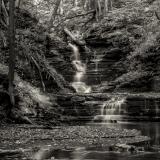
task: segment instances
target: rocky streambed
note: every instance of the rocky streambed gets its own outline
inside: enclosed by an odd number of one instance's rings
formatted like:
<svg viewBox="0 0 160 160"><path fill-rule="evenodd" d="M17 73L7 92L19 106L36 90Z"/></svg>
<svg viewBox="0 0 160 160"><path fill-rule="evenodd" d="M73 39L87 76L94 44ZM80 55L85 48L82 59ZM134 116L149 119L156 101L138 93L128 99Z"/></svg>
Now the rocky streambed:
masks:
<svg viewBox="0 0 160 160"><path fill-rule="evenodd" d="M98 148L96 147L102 148L107 151L137 152L144 150L142 149L138 149L132 146L128 145L129 144L142 142L146 143L151 139L148 137L142 136L140 131L134 130L136 129L131 130L116 128L100 126L72 126L54 127L51 129L45 129L41 126L12 125L6 126L0 126L0 159L6 160L13 159L11 160L18 159L35 159L39 160L44 159L50 159L57 155L58 151L62 152L59 154L65 155L61 153L63 152L70 153L72 158L73 154L77 153L77 149L80 150L84 150L84 148Z"/></svg>

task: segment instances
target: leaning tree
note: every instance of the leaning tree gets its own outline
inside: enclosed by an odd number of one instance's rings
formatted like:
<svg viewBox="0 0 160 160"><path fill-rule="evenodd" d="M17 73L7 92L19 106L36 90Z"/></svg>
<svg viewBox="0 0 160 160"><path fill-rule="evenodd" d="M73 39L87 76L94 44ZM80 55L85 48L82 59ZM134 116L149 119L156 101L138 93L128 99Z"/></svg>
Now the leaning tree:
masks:
<svg viewBox="0 0 160 160"><path fill-rule="evenodd" d="M15 20L14 16L15 12L15 0L10 0L9 3L9 71L8 75L9 79L9 92L11 104L11 108L12 107L15 105L14 90L14 77L15 61L16 56L15 53ZM8 109L11 110L11 109L12 108Z"/></svg>

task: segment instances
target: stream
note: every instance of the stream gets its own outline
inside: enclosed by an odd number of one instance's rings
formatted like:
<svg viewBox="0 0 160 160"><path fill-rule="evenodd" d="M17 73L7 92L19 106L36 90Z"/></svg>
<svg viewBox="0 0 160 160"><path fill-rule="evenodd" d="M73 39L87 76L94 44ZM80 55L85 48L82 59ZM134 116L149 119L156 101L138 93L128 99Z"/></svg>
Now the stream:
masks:
<svg viewBox="0 0 160 160"><path fill-rule="evenodd" d="M100 115L95 116L92 122L82 126L71 126L59 127L49 130L25 127L20 128L12 126L6 129L1 128L1 132L0 137L2 133L3 135L3 130L10 131L14 128L15 135L8 134L12 136L8 138L5 134L2 136L6 142L12 141L12 145L10 146L3 142L1 143L1 148L8 149L11 147L12 151L16 148L13 144L18 146L20 149L24 148L28 150L32 155L28 155L34 160L56 159L58 160L62 159L67 160L71 159L78 160L83 160L87 159L94 160L160 160L160 124L157 122L121 122L117 117L121 119L122 113L125 113L124 105L127 97L113 97L109 100L103 102L101 99L100 103ZM93 88L86 83L87 65L81 60L79 50L77 46L69 43L69 45L73 52L72 59L72 63L75 70L75 74L71 83L72 87L79 93L91 93L92 89ZM142 136L150 137L151 140L149 142L144 140L139 143L135 143L127 144L127 138L132 140L134 143L133 135L129 137L129 134L125 136L121 134L127 131L126 130L137 130L141 132ZM17 154L13 158L13 155L0 155L0 160L30 160ZM95 65L95 69L93 70L97 75L98 69L99 62L103 59L94 55L93 61ZM112 148L113 146L108 143L111 141L115 141L119 143L118 149ZM60 148L66 147L67 145L68 149L59 149L53 148L57 145ZM51 150L46 149L45 145L50 147ZM117 136L112 136L112 131L117 131L113 133ZM78 148L77 142L82 145ZM87 147L87 145L91 145L93 147ZM98 144L102 144L101 148ZM135 150L137 146L139 150ZM96 136L95 132L99 133ZM137 135L138 139L141 136ZM34 148L39 147L37 150ZM109 122L115 122L113 123L107 123ZM117 132L121 130L121 133ZM105 141L106 138L109 141ZM125 139L122 142L121 139ZM25 134L20 134L25 132ZM22 139L22 142L19 140ZM98 142L95 141L98 139ZM114 130L114 128L118 130ZM22 151L25 153L26 151Z"/></svg>
<svg viewBox="0 0 160 160"><path fill-rule="evenodd" d="M100 146L102 147L97 147L96 145L92 145L92 147L86 147L85 145L77 148L73 148L70 146L68 146L68 149L52 149L52 153L53 154L49 153L50 154L48 159L52 159L63 160L61 159L70 160L68 159L81 160L89 159L96 160L159 160L160 156L160 126L158 122L125 122L120 122L116 123L89 123L85 126L81 126L84 128L90 127L94 127L98 129L98 127L106 128L127 129L132 129L130 130L136 129L140 131L141 131L142 135L147 136L149 136L151 139L149 143L143 142L136 144L131 144L137 147L141 148L143 149L138 152L125 151L117 150L118 151L113 150L113 151L107 147ZM27 143L24 143L26 149L32 148L32 155L35 155L35 153L38 153L35 159L31 156L32 158L23 157L24 155L18 156L20 155L13 155L7 154L9 155L0 157L1 160L23 160L21 159L27 160L45 160L46 158L45 159L41 158L39 159L38 157L44 154L43 150L44 150L43 146L51 146L55 144L50 140L45 138L46 139L34 139L33 144L32 143L32 139L30 139L27 135L26 139L29 140ZM40 136L42 137L44 136L48 137L53 131L54 130L49 130L45 131L41 130ZM33 152L34 145L37 146L38 144L42 146L41 150L37 152ZM31 129L24 131L29 135L28 131L33 133L35 131ZM16 139L15 144L16 145L21 144ZM80 134L84 135L84 131L80 131ZM62 130L66 128L67 130L67 127L63 127ZM5 146L10 149L10 146ZM58 136L62 135L61 134L60 132ZM16 128L17 132L19 132L18 128L17 130ZM26 156L27 154L27 150L25 154ZM47 139L47 143L45 142ZM10 130L12 130L11 127Z"/></svg>
<svg viewBox="0 0 160 160"><path fill-rule="evenodd" d="M136 122L132 123L128 122L121 122L117 123L96 123L98 124L92 123L88 125L102 125L103 127L107 127L111 128L114 127L124 129L136 129L141 131L142 135L147 136L149 136L151 139L150 143L146 145L142 144L136 144L134 145L142 146L145 148L144 152L142 152L135 154L124 152L114 152L106 150L104 149L106 148L87 148L82 151L82 150L77 151L74 158L72 157L70 157L70 153L59 151L59 154L57 153L58 156L54 157L57 159L62 159L62 157L66 159L82 159L80 160L86 159L105 160L159 160L160 156L160 126L158 122L151 123L141 122Z"/></svg>

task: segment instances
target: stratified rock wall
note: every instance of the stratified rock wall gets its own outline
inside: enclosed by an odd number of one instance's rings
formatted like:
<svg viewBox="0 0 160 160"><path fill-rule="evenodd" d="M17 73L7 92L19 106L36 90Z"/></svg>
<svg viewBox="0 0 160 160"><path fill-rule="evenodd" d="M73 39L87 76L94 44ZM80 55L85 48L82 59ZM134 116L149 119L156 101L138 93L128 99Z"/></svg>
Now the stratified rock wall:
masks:
<svg viewBox="0 0 160 160"><path fill-rule="evenodd" d="M99 117L108 116L108 119L112 120L131 121L159 121L160 119L160 97L155 94L122 94L122 93L118 95L118 93L114 95L115 94L110 94L104 93L106 94L99 94L77 95L59 95L57 98L57 102L62 106L64 106L64 109L62 113L62 121L67 122L75 123L76 122L83 122L94 121L96 117L100 116ZM110 108L111 104L107 103L114 97L115 97L115 105L116 103L116 99L123 98L124 98L124 102L119 106L119 104L117 100L117 105L113 106L113 107L120 107L120 109L119 113L118 111L117 113L115 108L115 111L112 116L112 114L108 112L105 113L107 114L102 115L102 110L104 103L108 108L107 112L108 111L113 108ZM113 116L112 118L110 117ZM118 115L118 120L117 118ZM98 119L101 120L103 119Z"/></svg>
<svg viewBox="0 0 160 160"><path fill-rule="evenodd" d="M93 86L94 84L98 85L93 87L93 91L98 92L104 92L116 90L121 90L140 91L138 92L147 91L160 91L159 86L158 88L160 74L159 69L159 61L160 57L158 53L159 53L159 23L155 15L155 11L156 1L153 3L146 1L137 2L133 1L126 1L119 9L115 9L107 15L104 19L99 22L88 28L86 36L86 42L89 47L93 50L92 58L88 64L88 80Z"/></svg>

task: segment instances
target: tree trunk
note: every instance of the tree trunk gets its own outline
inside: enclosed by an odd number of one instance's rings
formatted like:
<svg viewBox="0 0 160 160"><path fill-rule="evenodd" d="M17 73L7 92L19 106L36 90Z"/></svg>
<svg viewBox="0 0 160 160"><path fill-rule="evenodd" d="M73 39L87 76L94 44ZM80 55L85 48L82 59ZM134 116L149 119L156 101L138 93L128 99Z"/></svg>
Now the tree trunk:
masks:
<svg viewBox="0 0 160 160"><path fill-rule="evenodd" d="M15 5L18 9L20 8L21 0L16 0Z"/></svg>
<svg viewBox="0 0 160 160"><path fill-rule="evenodd" d="M74 0L74 7L77 7L78 5L78 0Z"/></svg>
<svg viewBox="0 0 160 160"><path fill-rule="evenodd" d="M53 21L54 21L58 10L60 5L61 5L61 0L57 0L55 4L55 6L52 11L49 22L48 26L47 30L48 28L48 33L46 37L47 42L46 40L47 43L46 44L46 52L49 52L50 50L50 39L49 35L51 31L51 29L53 25Z"/></svg>
<svg viewBox="0 0 160 160"><path fill-rule="evenodd" d="M102 15L101 5L100 0L96 0L95 4L96 2L95 6L96 14L96 19L98 22L99 19Z"/></svg>
<svg viewBox="0 0 160 160"><path fill-rule="evenodd" d="M102 15L102 11L101 7L102 9L101 2L100 0L86 0L86 4L85 5L87 8L87 10L95 10L94 20L95 18L98 22L99 19Z"/></svg>
<svg viewBox="0 0 160 160"><path fill-rule="evenodd" d="M86 0L82 0L82 5L84 10L85 8L85 6Z"/></svg>
<svg viewBox="0 0 160 160"><path fill-rule="evenodd" d="M110 11L112 10L112 0L105 0L105 3L104 8L105 6L104 11L104 15L105 15Z"/></svg>
<svg viewBox="0 0 160 160"><path fill-rule="evenodd" d="M61 0L59 7L59 11L60 15L63 15L64 14L63 5L63 0Z"/></svg>
<svg viewBox="0 0 160 160"><path fill-rule="evenodd" d="M49 33L53 25L53 21L54 21L59 7L61 2L61 0L57 0L55 4L55 7L52 11L52 13L50 19L48 29L48 31Z"/></svg>
<svg viewBox="0 0 160 160"><path fill-rule="evenodd" d="M2 19L2 0L0 0L0 22Z"/></svg>
<svg viewBox="0 0 160 160"><path fill-rule="evenodd" d="M14 90L14 76L15 60L16 57L15 52L15 25L14 16L15 4L15 0L10 0L9 5L9 71L8 75L9 79L9 91L10 99L12 107L15 105ZM11 110L11 109L12 108L8 109Z"/></svg>
<svg viewBox="0 0 160 160"><path fill-rule="evenodd" d="M10 24L9 23L9 18L7 10L5 5L4 0L0 1L2 2L2 14L3 14L6 25Z"/></svg>

